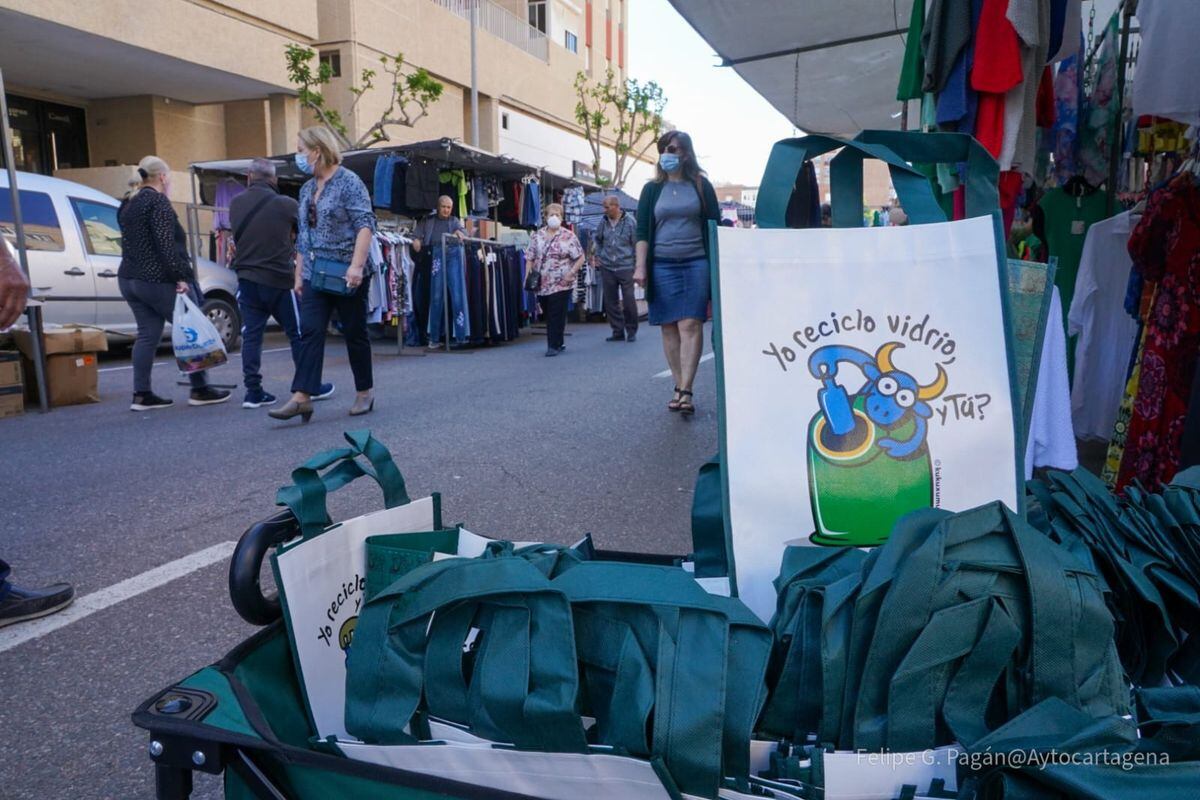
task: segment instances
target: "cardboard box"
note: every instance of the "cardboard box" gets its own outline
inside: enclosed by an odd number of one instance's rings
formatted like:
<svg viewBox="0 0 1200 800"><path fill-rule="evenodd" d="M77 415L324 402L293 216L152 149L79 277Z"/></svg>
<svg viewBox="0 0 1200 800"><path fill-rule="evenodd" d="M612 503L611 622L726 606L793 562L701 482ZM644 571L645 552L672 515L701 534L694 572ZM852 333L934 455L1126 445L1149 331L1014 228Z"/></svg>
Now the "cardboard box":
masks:
<svg viewBox="0 0 1200 800"><path fill-rule="evenodd" d="M49 399L49 406L54 407L99 402L97 357L95 353L51 354L46 361L46 376ZM32 362L26 360L25 365L26 372L32 377L25 387L25 396L28 403L32 405L38 404L38 397Z"/></svg>
<svg viewBox="0 0 1200 800"><path fill-rule="evenodd" d="M92 353L108 351L107 337L103 329L87 326L71 325L67 326L47 326L43 332L43 339L46 355ZM32 332L25 330L13 330L13 336L17 347L27 359L33 359Z"/></svg>
<svg viewBox="0 0 1200 800"><path fill-rule="evenodd" d="M24 411L23 390L20 385L12 386L0 387L0 419L21 415Z"/></svg>
<svg viewBox="0 0 1200 800"><path fill-rule="evenodd" d="M0 351L0 388L15 386L20 386L22 382L21 360L19 354L15 352L8 352Z"/></svg>

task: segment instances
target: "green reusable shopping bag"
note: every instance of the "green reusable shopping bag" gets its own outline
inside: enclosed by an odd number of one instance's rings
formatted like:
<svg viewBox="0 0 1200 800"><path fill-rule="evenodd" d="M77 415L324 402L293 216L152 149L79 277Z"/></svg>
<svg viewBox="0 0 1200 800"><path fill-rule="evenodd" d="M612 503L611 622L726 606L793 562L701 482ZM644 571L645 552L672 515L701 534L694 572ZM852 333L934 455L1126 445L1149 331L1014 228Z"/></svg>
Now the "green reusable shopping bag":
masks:
<svg viewBox="0 0 1200 800"><path fill-rule="evenodd" d="M430 715L468 726L478 736L528 749L550 752L583 752L587 745L576 706L578 683L571 611L566 598L529 560L504 557L485 559L447 559L418 566L370 598L360 615L346 674L346 726L349 733L370 744L412 744L417 738L409 727L424 701ZM478 640L470 670L465 669L464 649Z"/></svg>
<svg viewBox="0 0 1200 800"><path fill-rule="evenodd" d="M1048 698L1060 699L1096 719L1126 712L1130 702L1113 641L1113 620L1104 603L1100 578L1087 566L997 502L963 513L928 512L906 520L909 531L882 548L865 580L853 631L857 643L869 637L861 662L852 665L846 693L857 691L851 723L854 748L920 750L956 741L967 745L987 735L991 727ZM883 597L873 587L882 585L880 571L894 566ZM903 552L889 554L895 541Z"/></svg>
<svg viewBox="0 0 1200 800"><path fill-rule="evenodd" d="M748 778L751 731L765 699L764 675L770 647L769 631L740 601L707 593L682 568L590 561L575 565L551 582L571 600L578 656L582 666L582 697L585 712L597 720L594 740L642 757L660 757L679 790L706 798L715 797L723 777Z"/></svg>

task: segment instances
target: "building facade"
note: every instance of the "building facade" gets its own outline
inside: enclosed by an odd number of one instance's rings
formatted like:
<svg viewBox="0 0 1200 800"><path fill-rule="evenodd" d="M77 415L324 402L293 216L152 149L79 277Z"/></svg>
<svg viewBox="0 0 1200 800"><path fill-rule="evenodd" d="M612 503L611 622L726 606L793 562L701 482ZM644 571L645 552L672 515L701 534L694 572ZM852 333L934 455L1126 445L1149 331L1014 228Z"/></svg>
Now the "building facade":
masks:
<svg viewBox="0 0 1200 800"><path fill-rule="evenodd" d="M328 105L340 112L354 140L378 118L386 106L386 86L367 93L356 105L351 91L363 69L378 68L380 56L403 53L408 64L421 67L446 85L444 95L413 128L390 127L393 144L445 137L472 143L470 0L155 0L153 4L131 0L79 3L68 0L0 0L0 65L6 81L17 168L79 180L118 195L128 177L128 166L152 152L180 170L190 162L292 152L298 128L313 121L300 107L287 76L284 52L290 42L311 47L336 73L324 91ZM576 73L583 71L601 79L609 68L623 81L627 68L628 0L477 0L478 146L571 176L574 161L590 162L590 150L574 120Z"/></svg>

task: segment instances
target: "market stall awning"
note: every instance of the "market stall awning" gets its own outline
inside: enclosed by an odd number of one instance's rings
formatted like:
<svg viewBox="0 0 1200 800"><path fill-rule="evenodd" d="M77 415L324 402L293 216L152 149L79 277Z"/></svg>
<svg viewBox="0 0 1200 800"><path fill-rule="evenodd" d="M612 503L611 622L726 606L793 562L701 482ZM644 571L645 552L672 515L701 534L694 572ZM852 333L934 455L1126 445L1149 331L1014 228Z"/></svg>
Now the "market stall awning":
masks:
<svg viewBox="0 0 1200 800"><path fill-rule="evenodd" d="M712 47L722 59L802 131L850 136L864 129L899 129L901 105L895 98L913 0L670 0L673 6ZM910 121L915 127L918 103L910 107Z"/></svg>

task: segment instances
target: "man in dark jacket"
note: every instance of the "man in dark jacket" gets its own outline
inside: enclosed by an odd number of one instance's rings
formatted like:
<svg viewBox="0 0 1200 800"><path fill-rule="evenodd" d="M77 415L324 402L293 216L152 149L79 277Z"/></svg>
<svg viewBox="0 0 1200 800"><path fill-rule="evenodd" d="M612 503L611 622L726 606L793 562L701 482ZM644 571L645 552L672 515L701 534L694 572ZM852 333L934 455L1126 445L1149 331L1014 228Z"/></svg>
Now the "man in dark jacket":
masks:
<svg viewBox="0 0 1200 800"><path fill-rule="evenodd" d="M238 273L238 299L243 321L242 361L246 394L242 407L252 409L275 404L276 397L263 389L260 371L263 337L268 320L273 317L283 328L291 344L293 360L297 359L300 339L298 304L292 288L295 284L294 259L298 209L297 201L278 192L275 166L270 160L259 158L252 161L248 176L248 190L234 198L230 205L229 216L233 232L234 250L233 268ZM334 392L333 384L322 384L321 391L313 400L325 399Z"/></svg>

